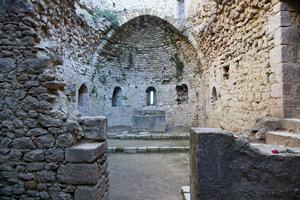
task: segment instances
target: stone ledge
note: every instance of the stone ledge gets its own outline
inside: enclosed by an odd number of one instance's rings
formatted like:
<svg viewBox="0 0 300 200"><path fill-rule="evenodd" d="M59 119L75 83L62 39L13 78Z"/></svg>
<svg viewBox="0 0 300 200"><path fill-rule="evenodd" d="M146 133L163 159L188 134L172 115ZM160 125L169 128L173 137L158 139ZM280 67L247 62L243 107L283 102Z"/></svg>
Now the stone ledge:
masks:
<svg viewBox="0 0 300 200"><path fill-rule="evenodd" d="M108 153L125 153L129 154L142 153L163 153L180 152L189 152L190 148L187 146L178 146L174 147L170 146L147 146L143 147L108 147Z"/></svg>
<svg viewBox="0 0 300 200"><path fill-rule="evenodd" d="M80 143L82 144L77 144L74 146L65 150L65 161L75 163L92 163L103 156L105 153L107 148L107 144L105 143Z"/></svg>
<svg viewBox="0 0 300 200"><path fill-rule="evenodd" d="M85 185L93 185L97 184L98 181L102 174L100 173L101 171L98 166L97 163L91 164L78 164L68 163L60 166L57 173L57 177L60 182L69 184L78 185L76 184Z"/></svg>
<svg viewBox="0 0 300 200"><path fill-rule="evenodd" d="M141 135L135 134L128 134L112 135L108 135L108 138L111 139L128 140L134 139L149 140L163 140L167 139L176 140L188 140L189 138L189 133L183 133L179 134L139 134Z"/></svg>

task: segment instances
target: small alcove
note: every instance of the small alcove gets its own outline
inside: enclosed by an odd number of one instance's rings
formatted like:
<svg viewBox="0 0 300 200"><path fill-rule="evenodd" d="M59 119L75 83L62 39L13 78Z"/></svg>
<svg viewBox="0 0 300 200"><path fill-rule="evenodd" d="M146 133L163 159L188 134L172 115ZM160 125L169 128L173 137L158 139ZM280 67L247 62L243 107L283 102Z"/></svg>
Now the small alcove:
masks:
<svg viewBox="0 0 300 200"><path fill-rule="evenodd" d="M83 115L87 115L88 113L89 98L88 89L86 85L84 84L82 84L79 89L78 92L78 108L79 112Z"/></svg>
<svg viewBox="0 0 300 200"><path fill-rule="evenodd" d="M149 106L155 106L157 103L156 89L153 87L149 87L148 89L147 87L146 94L146 105Z"/></svg>
<svg viewBox="0 0 300 200"><path fill-rule="evenodd" d="M112 101L112 107L121 107L123 104L123 92L121 88L119 87L115 87L113 92Z"/></svg>

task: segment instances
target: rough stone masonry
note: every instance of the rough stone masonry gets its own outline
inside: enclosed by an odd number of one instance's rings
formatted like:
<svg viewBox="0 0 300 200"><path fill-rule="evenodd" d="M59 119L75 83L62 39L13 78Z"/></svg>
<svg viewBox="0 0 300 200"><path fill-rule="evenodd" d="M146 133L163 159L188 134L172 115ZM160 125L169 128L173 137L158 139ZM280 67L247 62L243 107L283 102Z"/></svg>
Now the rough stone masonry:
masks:
<svg viewBox="0 0 300 200"><path fill-rule="evenodd" d="M1 0L0 5L0 184L0 199L82 199L84 195L92 199L107 199L108 185L106 155L104 154L107 126L132 126L132 114L138 112L156 112L165 111L166 128L198 126L217 127L232 131L239 131L252 128L257 120L266 117L299 117L299 62L300 24L299 3L294 1L264 0L221 0L190 0L182 1L172 0L154 1L120 0L116 1L44 0ZM154 91L155 104L147 105L149 95L148 91ZM184 86L187 94L182 98L175 89ZM120 103L113 106L113 99ZM185 100L179 103L180 98ZM100 116L104 115L109 119Z"/></svg>

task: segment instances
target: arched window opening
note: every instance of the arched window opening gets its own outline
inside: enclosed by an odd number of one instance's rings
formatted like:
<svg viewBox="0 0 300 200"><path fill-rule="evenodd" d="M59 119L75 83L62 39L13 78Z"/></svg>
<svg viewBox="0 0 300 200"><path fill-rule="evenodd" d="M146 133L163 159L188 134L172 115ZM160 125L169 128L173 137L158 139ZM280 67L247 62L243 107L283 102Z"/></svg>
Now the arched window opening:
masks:
<svg viewBox="0 0 300 200"><path fill-rule="evenodd" d="M113 90L112 103L112 107L119 107L123 105L122 100L123 102L123 93L121 88L119 87L115 87L114 92Z"/></svg>
<svg viewBox="0 0 300 200"><path fill-rule="evenodd" d="M180 20L184 20L185 18L185 1L183 0L177 0L177 18Z"/></svg>
<svg viewBox="0 0 300 200"><path fill-rule="evenodd" d="M218 99L217 91L215 87L213 87L212 92L212 99L211 97L213 103L215 101Z"/></svg>
<svg viewBox="0 0 300 200"><path fill-rule="evenodd" d="M79 89L78 92L78 108L79 112L83 115L87 115L88 113L89 98L88 89L86 85L84 84L82 84Z"/></svg>
<svg viewBox="0 0 300 200"><path fill-rule="evenodd" d="M187 104L189 99L188 90L188 86L185 84L180 85L182 86L176 86L177 97L176 100L178 104Z"/></svg>
<svg viewBox="0 0 300 200"><path fill-rule="evenodd" d="M157 102L155 101L157 101L156 97L157 99L156 94L156 89L153 87L149 87L146 91L147 96L146 99L146 105L149 106L155 106Z"/></svg>

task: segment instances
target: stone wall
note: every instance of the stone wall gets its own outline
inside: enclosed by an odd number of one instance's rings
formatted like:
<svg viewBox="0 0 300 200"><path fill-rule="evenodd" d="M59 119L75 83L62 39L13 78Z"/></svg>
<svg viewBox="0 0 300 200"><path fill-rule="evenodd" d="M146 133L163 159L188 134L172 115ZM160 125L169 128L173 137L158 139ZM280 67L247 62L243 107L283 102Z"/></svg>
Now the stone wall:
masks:
<svg viewBox="0 0 300 200"><path fill-rule="evenodd" d="M71 57L82 62L79 51L75 50L83 44L78 43L87 35L91 35L89 39L102 36L96 34L96 30L92 35L92 29L88 30L89 25L75 13L75 1L27 1L2 1L0 5L0 94L0 127L1 131L0 140L0 199L71 199L76 198L76 191L84 188L77 187L78 183L64 181L59 173L66 162L73 162L68 160L66 150L73 145L86 137L85 125L79 123L79 119L57 104L63 101L60 97L66 97L68 84L60 75L60 70L64 65L62 57ZM107 184L106 156L103 151L93 160L94 164L89 161L83 162L87 165L93 165L95 170L100 169L98 185L103 191L96 199L107 199ZM84 55L93 49L92 45L83 47ZM105 134L106 128L96 128L97 133ZM98 141L103 142L102 148L106 149L105 138L103 137ZM79 173L85 169L81 167L76 169ZM104 123L100 123L96 126L105 127ZM55 45L54 40L48 38L54 38L59 45ZM89 187L96 185L96 183L89 183ZM63 31L59 34L54 31ZM69 54L65 53L69 49Z"/></svg>
<svg viewBox="0 0 300 200"><path fill-rule="evenodd" d="M274 57L274 65L276 65L282 69L283 92L284 104L284 116L292 118L300 118L300 94L299 85L300 81L299 77L300 57L300 2L292 2L284 1L277 4L275 8L277 17L279 22L279 27L275 36L275 47L273 51Z"/></svg>
<svg viewBox="0 0 300 200"><path fill-rule="evenodd" d="M273 58L270 57L270 52L274 47L274 35L275 33L273 17L274 13L273 9L274 5L269 1L223 1L220 4L215 1L201 1L198 8L188 13L189 17L188 24L205 59L204 70L204 78L206 85L206 102L207 126L220 127L231 130L238 131L252 127L257 119L267 116L273 116L278 117L282 116L282 96L276 86L281 85L281 76L276 67L270 64ZM213 89L215 86L217 93L217 98L213 99Z"/></svg>
<svg viewBox="0 0 300 200"><path fill-rule="evenodd" d="M164 110L166 113L166 123L168 127L175 127L179 126L188 127L202 123L205 119L203 113L204 95L203 84L201 83L202 69L201 61L198 58L193 47L186 38L177 30L165 21L153 16L142 16L131 21L123 26L113 35L99 52L98 61L95 65L97 72L94 77L93 82L93 92L94 114L99 114L107 116L109 121L109 126L132 126L131 117L135 110ZM148 87L155 88L157 105L153 106L147 106L146 93ZM116 87L122 88L122 105L116 107L112 105L113 92ZM188 94L185 101L181 104L180 95L176 90L176 86L181 86L187 84Z"/></svg>
<svg viewBox="0 0 300 200"><path fill-rule="evenodd" d="M250 144L242 139L236 139L231 133L217 129L204 129L196 128L191 130L191 136L190 140L191 146L191 200L214 199L269 199L275 200L284 199L300 199L299 189L300 181L299 162L300 164L299 148L297 153L287 153L292 151L282 150L280 154L276 155L272 155L271 150L275 148L264 144Z"/></svg>

